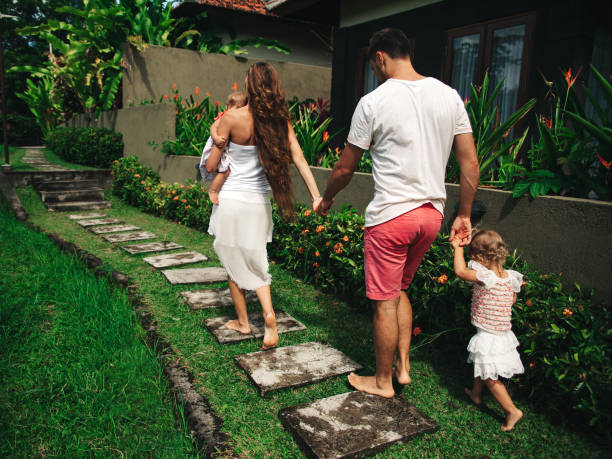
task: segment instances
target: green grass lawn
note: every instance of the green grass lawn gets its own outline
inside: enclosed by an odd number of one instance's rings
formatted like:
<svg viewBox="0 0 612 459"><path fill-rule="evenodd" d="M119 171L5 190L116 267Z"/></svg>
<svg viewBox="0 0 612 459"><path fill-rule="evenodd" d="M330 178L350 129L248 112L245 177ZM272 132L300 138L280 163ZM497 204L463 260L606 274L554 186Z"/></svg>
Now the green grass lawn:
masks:
<svg viewBox="0 0 612 459"><path fill-rule="evenodd" d="M0 201L0 384L0 457L198 457L186 426L178 426L173 414L167 381L156 358L143 342L144 332L139 324L124 292L95 277L80 259L63 254L45 235L30 230L13 216Z"/></svg>
<svg viewBox="0 0 612 459"><path fill-rule="evenodd" d="M290 434L283 429L277 415L279 409L349 391L345 376L304 387L279 391L266 398L261 398L242 370L236 366L233 356L259 350L261 340L220 346L202 324L205 318L234 313L232 308L191 311L179 295L181 291L202 288L206 286L171 286L160 272L141 261L145 255L133 256L79 226L62 214L47 212L33 189L22 189L17 191L32 221L93 253L114 269L126 273L149 304L158 324L158 331L173 347L183 363L193 371L197 390L210 400L212 407L223 420L223 428L231 437L235 450L243 457L303 457ZM437 352L431 345L415 350L412 356L412 384L403 390L402 396L416 405L421 411L435 419L442 426L437 433L420 437L406 444L397 444L376 456L383 458L412 457L494 457L521 456L552 457L573 456L606 457L606 449L591 438L554 423L544 414L538 413L519 399L517 403L526 416L511 434L501 432L502 411L490 396L484 400L491 410L480 410L467 401L462 388L471 383L471 367ZM315 341L329 343L366 367L364 374L374 371L374 357L370 316L331 296L324 294L272 263L272 291L275 308L288 312L308 327L305 331L281 335L279 346ZM107 210L108 215L156 233L160 238L173 241L210 256L210 261L191 266L219 265L212 247L213 238L194 230L139 211L107 193L113 207ZM465 348L468 343L457 343L458 347Z"/></svg>
<svg viewBox="0 0 612 459"><path fill-rule="evenodd" d="M17 147L9 146L9 158L12 170L19 171L38 170L32 166L21 161L26 152L25 149ZM0 149L2 152L2 162L4 165L4 152L3 147Z"/></svg>

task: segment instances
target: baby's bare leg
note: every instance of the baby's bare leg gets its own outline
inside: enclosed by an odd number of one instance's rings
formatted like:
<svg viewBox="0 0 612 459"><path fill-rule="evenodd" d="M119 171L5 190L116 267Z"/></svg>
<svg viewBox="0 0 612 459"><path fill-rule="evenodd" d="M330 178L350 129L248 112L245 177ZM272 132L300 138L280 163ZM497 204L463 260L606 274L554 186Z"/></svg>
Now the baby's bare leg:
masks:
<svg viewBox="0 0 612 459"><path fill-rule="evenodd" d="M226 179L230 172L229 169L226 171L217 173L210 185L209 192L209 198L213 204L219 204L218 194Z"/></svg>

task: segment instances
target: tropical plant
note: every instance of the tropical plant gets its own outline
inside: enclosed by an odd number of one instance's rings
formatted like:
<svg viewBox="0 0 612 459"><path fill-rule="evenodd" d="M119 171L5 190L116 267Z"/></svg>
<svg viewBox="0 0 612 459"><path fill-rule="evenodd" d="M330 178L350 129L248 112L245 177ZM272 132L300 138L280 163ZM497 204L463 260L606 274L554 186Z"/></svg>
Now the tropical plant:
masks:
<svg viewBox="0 0 612 459"><path fill-rule="evenodd" d="M320 113L308 105L304 104L298 105L293 104L290 108L290 111L293 115L293 127L295 131L297 139L303 151L306 161L311 165L317 165L320 158L324 152L331 139L338 135L340 130L330 135L326 130L331 122L331 118L320 121Z"/></svg>
<svg viewBox="0 0 612 459"><path fill-rule="evenodd" d="M37 123L41 131L44 138L58 123L62 122L62 114L61 105L56 101L54 101L54 83L52 75L41 73L38 79L34 80L28 78L26 81L27 89L22 93L16 95L25 101L35 118Z"/></svg>
<svg viewBox="0 0 612 459"><path fill-rule="evenodd" d="M480 181L484 183L495 181L498 160L501 156L510 154L513 159L517 161L519 152L528 134L528 127L524 132L513 139L509 138L510 134L517 124L531 109L536 104L536 99L531 99L502 122L500 120L498 96L503 84L503 80L498 83L490 93L490 79L487 71L484 77L483 84L479 86L471 85L471 98L466 100L466 109L470 120L480 168ZM447 182L456 182L459 178L459 165L453 153L451 153L446 178Z"/></svg>

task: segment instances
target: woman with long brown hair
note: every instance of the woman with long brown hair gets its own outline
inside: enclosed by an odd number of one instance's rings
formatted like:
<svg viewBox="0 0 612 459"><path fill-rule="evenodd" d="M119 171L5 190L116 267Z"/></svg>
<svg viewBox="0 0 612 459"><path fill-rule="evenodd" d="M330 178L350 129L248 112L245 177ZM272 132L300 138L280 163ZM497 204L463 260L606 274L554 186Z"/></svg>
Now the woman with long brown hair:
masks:
<svg viewBox="0 0 612 459"><path fill-rule="evenodd" d="M259 62L249 68L245 81L248 98L247 106L227 112L221 119L218 129L219 136L229 140L230 173L219 193L219 205L213 208L209 229L209 233L215 235L214 248L229 277L229 285L237 316L236 320L229 321L225 326L244 334L251 333L243 290L255 290L262 307L265 326L263 345L264 349L276 346L278 342L275 316L271 299L266 244L272 240L272 213L269 196L270 189L283 219L290 220L295 214L289 167L293 162L311 194L314 208L318 207L321 199L317 186L293 130L287 105L276 70L267 63ZM222 149L215 145L206 163L207 171L215 171Z"/></svg>

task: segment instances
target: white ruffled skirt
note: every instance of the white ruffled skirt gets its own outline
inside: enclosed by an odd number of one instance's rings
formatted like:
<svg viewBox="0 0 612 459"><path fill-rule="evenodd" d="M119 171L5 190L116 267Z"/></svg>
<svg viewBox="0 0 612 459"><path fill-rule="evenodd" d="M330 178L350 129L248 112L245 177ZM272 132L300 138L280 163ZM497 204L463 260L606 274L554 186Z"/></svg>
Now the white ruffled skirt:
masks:
<svg viewBox="0 0 612 459"><path fill-rule="evenodd" d="M477 327L477 333L471 338L467 348L469 353L467 363L474 363L474 378L479 377L482 379L491 379L496 380L500 377L509 378L516 374L524 373L524 368L517 350L519 343L515 335L511 330L501 334L493 334Z"/></svg>
<svg viewBox="0 0 612 459"><path fill-rule="evenodd" d="M219 195L219 205L213 207L208 230L209 234L216 236L213 247L228 275L240 288L247 290L255 290L271 283L271 277L268 272L267 243L271 242L273 225L271 204L267 193L234 192L226 192L222 190Z"/></svg>

